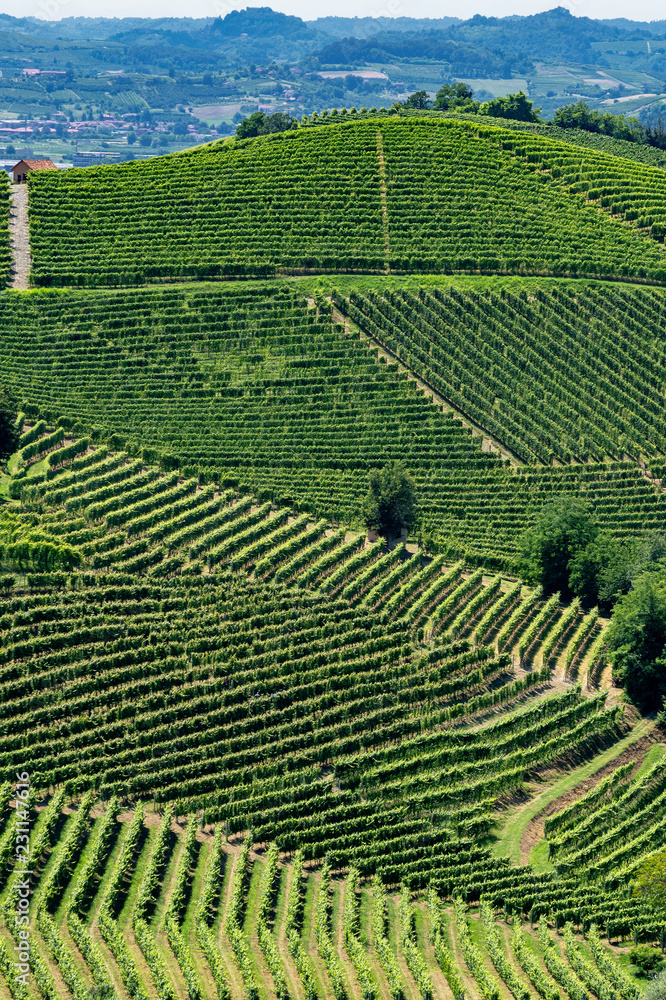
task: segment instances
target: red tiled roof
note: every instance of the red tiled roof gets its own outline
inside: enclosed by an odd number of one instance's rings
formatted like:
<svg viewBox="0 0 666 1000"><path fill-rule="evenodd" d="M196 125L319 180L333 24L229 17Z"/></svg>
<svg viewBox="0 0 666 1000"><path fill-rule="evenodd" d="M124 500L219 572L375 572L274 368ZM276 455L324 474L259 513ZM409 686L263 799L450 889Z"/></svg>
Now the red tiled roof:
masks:
<svg viewBox="0 0 666 1000"><path fill-rule="evenodd" d="M24 164L31 170L58 169L54 163L49 159L42 159L38 160L34 159L23 159L16 164L11 170L15 170L20 164Z"/></svg>

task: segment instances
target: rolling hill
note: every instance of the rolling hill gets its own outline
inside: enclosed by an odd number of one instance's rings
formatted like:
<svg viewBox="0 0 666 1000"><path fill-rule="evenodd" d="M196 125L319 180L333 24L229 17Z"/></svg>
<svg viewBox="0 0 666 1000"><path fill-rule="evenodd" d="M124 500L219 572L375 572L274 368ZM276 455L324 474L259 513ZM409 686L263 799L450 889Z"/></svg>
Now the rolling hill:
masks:
<svg viewBox="0 0 666 1000"><path fill-rule="evenodd" d="M452 558L463 554L487 566L513 568L519 533L549 498L574 494L589 498L601 522L624 536L665 529L666 505L659 483L665 458L659 341L642 337L645 322L657 332L665 320L662 290L521 280L507 288L487 279L463 288L416 285L410 293L392 279L382 279L369 299L351 288L347 299L337 277L337 322L332 322L328 299L314 287L321 308L294 283L216 284L94 293L57 291L3 298L0 315L6 334L0 346L1 365L25 400L52 419L73 419L76 430L141 454L145 447L186 473L256 491L257 495L350 523L357 522L369 469L400 458L416 478L423 528L445 535ZM387 362L387 349L399 357L411 371ZM580 375L574 393L568 386L573 363ZM647 477L637 463L648 462L653 474ZM375 339L359 340L358 326Z"/></svg>
<svg viewBox="0 0 666 1000"><path fill-rule="evenodd" d="M29 190L34 284L46 287L0 293L0 370L19 403L16 444L0 483L0 995L18 1000L466 1000L641 1000L640 962L658 964L666 933L666 907L644 886L666 849L666 747L659 719L641 717L614 684L605 610L526 584L517 573L520 537L548 502L574 497L587 499L601 530L620 540L659 540L666 532L663 360L666 325L664 172L650 166L531 133L439 118L378 116L204 149L140 164L32 176ZM368 537L362 511L370 472L398 460L413 474L418 522L398 540ZM15 850L27 845L30 871Z"/></svg>
<svg viewBox="0 0 666 1000"><path fill-rule="evenodd" d="M153 160L87 170L33 174L30 179L30 229L33 258L32 281L38 285L128 285L183 277L270 276L286 271L406 271L552 274L666 279L666 253L661 242L666 228L666 179L660 170L529 134L450 119L394 118L388 115L324 128L306 128L240 142L222 143Z"/></svg>

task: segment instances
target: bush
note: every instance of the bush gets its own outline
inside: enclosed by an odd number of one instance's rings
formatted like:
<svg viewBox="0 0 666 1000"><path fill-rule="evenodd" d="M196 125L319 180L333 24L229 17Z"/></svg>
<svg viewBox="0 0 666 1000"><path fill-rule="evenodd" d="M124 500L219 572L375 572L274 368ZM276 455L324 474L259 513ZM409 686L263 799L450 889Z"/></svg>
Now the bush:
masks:
<svg viewBox="0 0 666 1000"><path fill-rule="evenodd" d="M629 960L645 974L655 971L661 960L661 951L649 945L644 944L640 944L633 947L629 952Z"/></svg>
<svg viewBox="0 0 666 1000"><path fill-rule="evenodd" d="M643 996L643 1000L666 1000L666 971L662 971L646 987Z"/></svg>

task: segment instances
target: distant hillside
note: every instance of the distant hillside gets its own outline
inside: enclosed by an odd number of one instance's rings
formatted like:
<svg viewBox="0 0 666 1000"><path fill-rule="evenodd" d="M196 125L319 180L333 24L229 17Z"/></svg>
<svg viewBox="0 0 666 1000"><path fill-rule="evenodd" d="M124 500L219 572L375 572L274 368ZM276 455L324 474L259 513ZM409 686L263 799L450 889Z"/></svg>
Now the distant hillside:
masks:
<svg viewBox="0 0 666 1000"><path fill-rule="evenodd" d="M315 56L321 65L351 65L377 64L394 59L440 60L449 62L453 76L479 78L499 78L525 74L534 68L528 59L515 53L504 54L484 46L453 39L442 31L401 33L389 32L374 35L368 39L349 38L337 40L318 51Z"/></svg>
<svg viewBox="0 0 666 1000"><path fill-rule="evenodd" d="M516 57L542 59L547 52L547 58L583 62L593 65L607 65L607 58L594 43L615 41L624 38L649 38L651 33L642 26L632 25L628 29L583 17L574 17L565 7L559 7L549 11L525 17L486 17L476 15L468 20L447 23L433 20L427 27L425 22L403 20L398 31L382 24L380 33L363 34L360 39L352 29L346 39L333 43L317 53L322 63L356 61L376 62L380 52L397 56L437 59L448 58L442 54L445 41L476 47L482 60L484 51L492 50L496 58L510 58L510 52ZM481 70L470 75L482 77ZM461 72L453 67L452 73ZM319 27L320 21L312 24ZM439 40L439 49L434 43ZM327 18L321 26L328 24Z"/></svg>

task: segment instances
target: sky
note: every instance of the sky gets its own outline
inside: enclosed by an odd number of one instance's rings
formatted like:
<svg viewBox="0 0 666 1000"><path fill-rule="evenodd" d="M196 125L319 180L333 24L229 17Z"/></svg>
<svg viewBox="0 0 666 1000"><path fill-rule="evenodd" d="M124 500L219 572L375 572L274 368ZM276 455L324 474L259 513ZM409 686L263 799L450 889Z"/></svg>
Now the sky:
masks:
<svg viewBox="0 0 666 1000"><path fill-rule="evenodd" d="M666 6L662 0L588 0L462 0L393 0L263 0L248 4L246 0L0 0L0 12L18 16L33 16L48 20L57 20L66 16L117 17L133 16L154 17L172 16L203 17L223 16L231 10L252 6L269 6L284 13L294 14L308 20L327 15L350 16L389 16L434 17L453 16L468 18L477 13L489 16L524 15L538 13L559 5L567 7L574 15L595 18L625 17L635 20L666 19Z"/></svg>

